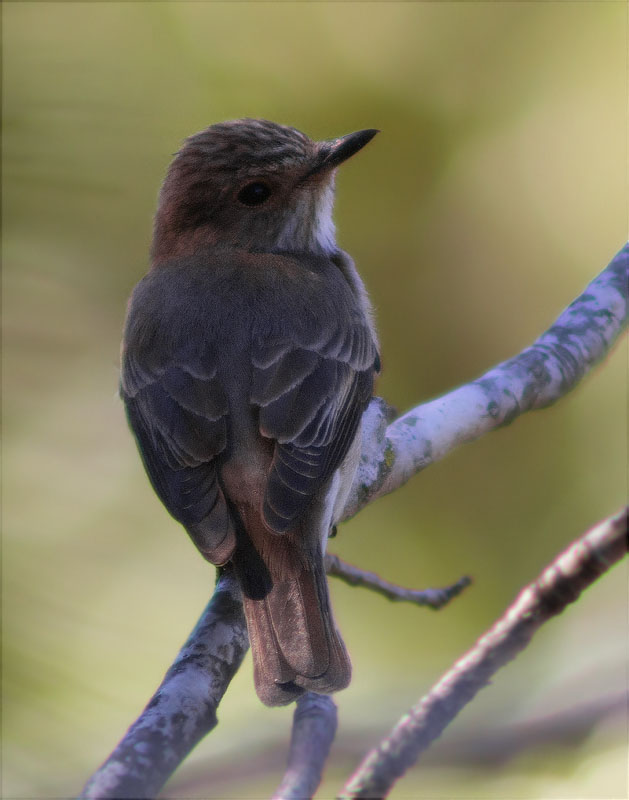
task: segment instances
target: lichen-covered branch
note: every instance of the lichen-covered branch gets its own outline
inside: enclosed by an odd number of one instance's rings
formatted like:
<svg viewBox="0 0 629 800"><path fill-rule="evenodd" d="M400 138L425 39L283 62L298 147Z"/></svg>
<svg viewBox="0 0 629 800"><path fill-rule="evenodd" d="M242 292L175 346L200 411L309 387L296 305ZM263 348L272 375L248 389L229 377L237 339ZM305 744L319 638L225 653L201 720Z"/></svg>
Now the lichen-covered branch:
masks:
<svg viewBox="0 0 629 800"><path fill-rule="evenodd" d="M216 709L249 646L239 587L229 570L225 570L219 580L212 598L160 686L138 719L130 728L111 755L89 780L80 796L86 800L104 800L108 798L153 798L192 748L216 726ZM298 700L294 716L288 767L284 779L275 796L276 800L311 797L320 782L324 764L336 731L336 707L331 698L307 692ZM418 591L395 586L370 573L360 570L329 554L326 558L326 571L354 585L367 586L390 598L440 608L463 590L470 580L464 577L451 587Z"/></svg>
<svg viewBox="0 0 629 800"><path fill-rule="evenodd" d="M385 798L395 783L441 733L478 691L489 684L491 677L528 645L535 632L547 621L564 610L567 605L575 601L583 591L628 552L628 508L619 513L601 522L563 551L543 572L537 580L526 587L498 621L440 680L422 700L403 716L387 737L368 754L345 785L339 796L340 800L353 800L357 798Z"/></svg>
<svg viewBox="0 0 629 800"><path fill-rule="evenodd" d="M339 578L350 585L368 588L391 600L409 602L417 605L429 607L436 610L441 608L462 592L472 581L466 575L450 586L435 589L415 590L396 585L385 580L375 573L360 569L342 560L334 554L326 553L325 561L327 575Z"/></svg>
<svg viewBox="0 0 629 800"><path fill-rule="evenodd" d="M309 800L313 795L320 784L324 766L337 729L337 711L335 703L330 696L320 695L308 692L296 700L287 769L279 787L273 796L273 800Z"/></svg>
<svg viewBox="0 0 629 800"><path fill-rule="evenodd" d="M79 797L92 800L107 798L136 800L155 797L167 779L195 745L217 724L216 710L230 681L238 669L248 648L248 639L239 586L227 569L219 578L212 598L158 689L138 719L131 727L110 756L89 780Z"/></svg>
<svg viewBox="0 0 629 800"><path fill-rule="evenodd" d="M481 377L442 396L418 406L391 422L388 408L381 400L373 401L363 419L363 446L361 462L343 517L347 519L373 500L398 488L419 471L442 458L456 447L512 421L522 413L550 405L569 392L590 369L604 357L627 324L629 315L629 243L614 257L609 265L559 317L553 325L532 345L513 358L498 365Z"/></svg>
<svg viewBox="0 0 629 800"><path fill-rule="evenodd" d="M629 245L619 252L605 269L530 348L486 373L483 377L422 405L393 420L391 409L381 399L375 399L364 414L361 463L342 518L348 519L371 501L401 486L412 476L456 447L511 421L524 411L549 405L568 392L589 369L607 353L629 319ZM238 586L227 569L219 580L213 598L151 701L111 755L88 782L81 796L92 800L110 798L152 798L194 745L216 725L216 708L249 647ZM435 591L455 592L463 588L461 582L448 589Z"/></svg>

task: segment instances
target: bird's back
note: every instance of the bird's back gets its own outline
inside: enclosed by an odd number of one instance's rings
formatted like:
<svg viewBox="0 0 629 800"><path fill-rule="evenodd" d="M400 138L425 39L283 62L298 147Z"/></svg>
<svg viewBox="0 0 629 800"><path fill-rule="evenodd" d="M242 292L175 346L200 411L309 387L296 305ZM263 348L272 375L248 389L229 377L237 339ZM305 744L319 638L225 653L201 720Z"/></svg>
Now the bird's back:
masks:
<svg viewBox="0 0 629 800"><path fill-rule="evenodd" d="M370 397L377 354L365 308L340 267L328 258L253 254L215 249L155 267L138 285L131 299L123 344L122 391L129 419L154 487L171 514L182 522L203 554L213 563L233 562L240 579L254 653L258 694L270 705L288 702L305 689L327 692L348 684L351 665L332 618L323 566L323 554L338 495L354 474L360 417Z"/></svg>

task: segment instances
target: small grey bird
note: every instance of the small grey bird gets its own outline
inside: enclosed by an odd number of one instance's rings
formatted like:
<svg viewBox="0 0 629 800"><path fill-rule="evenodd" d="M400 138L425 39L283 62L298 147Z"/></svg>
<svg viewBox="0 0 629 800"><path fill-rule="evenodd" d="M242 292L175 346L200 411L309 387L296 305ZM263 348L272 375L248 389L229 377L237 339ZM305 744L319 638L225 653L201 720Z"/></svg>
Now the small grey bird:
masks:
<svg viewBox="0 0 629 800"><path fill-rule="evenodd" d="M240 583L253 656L256 692L266 705L285 705L307 690L326 694L347 687L351 676L350 660L332 616L323 559L327 538L345 503L359 459L361 417L372 396L374 376L379 370L378 345L367 293L350 257L337 247L332 217L336 168L368 143L378 131L366 129L334 140L315 142L296 129L263 120L243 119L214 125L188 138L170 166L159 196L149 272L132 291L122 345L121 396L152 486L172 516L183 525L204 557L219 567L231 563Z"/></svg>

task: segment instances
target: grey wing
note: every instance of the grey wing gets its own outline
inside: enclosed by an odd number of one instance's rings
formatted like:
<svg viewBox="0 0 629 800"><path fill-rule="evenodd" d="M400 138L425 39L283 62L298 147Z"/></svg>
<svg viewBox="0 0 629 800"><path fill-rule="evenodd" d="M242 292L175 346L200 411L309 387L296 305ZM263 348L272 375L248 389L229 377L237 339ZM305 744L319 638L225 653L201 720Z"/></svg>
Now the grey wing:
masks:
<svg viewBox="0 0 629 800"><path fill-rule="evenodd" d="M160 361L158 357L159 348L134 347L132 342L123 350L121 392L130 426L135 436L147 473L156 492L172 516L184 525L205 557L215 564L226 563L235 546L235 535L224 495L217 479L215 460L225 449L227 441L227 401L216 375L216 365L209 349L201 352L185 346L177 347Z"/></svg>
<svg viewBox="0 0 629 800"><path fill-rule="evenodd" d="M252 402L259 406L260 430L263 436L276 440L275 451L267 483L263 510L266 523L277 533L285 532L293 526L319 489L341 464L355 437L361 417L372 396L374 375L379 369L378 353L369 325L358 315L347 314L327 321L327 331L322 330L320 322L314 318L292 328L292 337L276 337L274 341L254 342L252 356L254 368Z"/></svg>

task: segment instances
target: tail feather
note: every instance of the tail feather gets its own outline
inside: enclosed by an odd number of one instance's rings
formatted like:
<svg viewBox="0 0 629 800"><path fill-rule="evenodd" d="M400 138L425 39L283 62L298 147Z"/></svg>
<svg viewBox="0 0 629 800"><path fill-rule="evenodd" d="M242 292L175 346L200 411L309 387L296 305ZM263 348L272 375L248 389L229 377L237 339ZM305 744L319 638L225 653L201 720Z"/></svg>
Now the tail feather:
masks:
<svg viewBox="0 0 629 800"><path fill-rule="evenodd" d="M317 563L304 567L291 579L275 581L264 598L253 599L244 593L244 606L249 632L254 662L254 680L258 696L266 705L284 705L294 700L306 690L322 693L330 693L346 687L351 679L351 665L345 646L335 626L332 616L322 556L318 554Z"/></svg>
<svg viewBox="0 0 629 800"><path fill-rule="evenodd" d="M326 673L329 665L328 645L325 625L321 614L313 613L312 609L318 609L320 602L312 578L312 573L304 570L296 580L288 580L275 583L270 595L265 598L267 611L271 622L273 636L285 660L295 673L310 678Z"/></svg>

